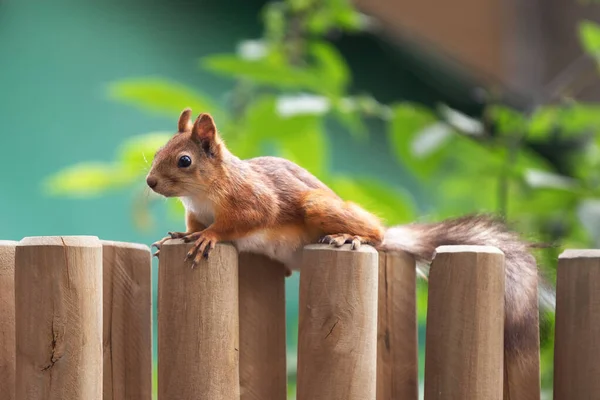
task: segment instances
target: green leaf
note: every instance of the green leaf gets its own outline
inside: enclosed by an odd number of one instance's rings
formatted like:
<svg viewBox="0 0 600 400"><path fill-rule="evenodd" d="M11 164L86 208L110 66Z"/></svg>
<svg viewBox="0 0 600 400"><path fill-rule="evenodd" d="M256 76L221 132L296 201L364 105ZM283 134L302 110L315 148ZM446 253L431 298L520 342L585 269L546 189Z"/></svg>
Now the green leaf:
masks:
<svg viewBox="0 0 600 400"><path fill-rule="evenodd" d="M255 60L247 60L231 54L221 54L206 57L201 60L201 66L206 69L216 74L237 79L246 79L261 84L281 89L310 89L318 92L322 90L322 84L311 71L301 69L289 66L281 62L277 62L271 57L267 57Z"/></svg>
<svg viewBox="0 0 600 400"><path fill-rule="evenodd" d="M425 129L437 120L434 114L428 109L421 106L414 105L407 103L402 103L392 107L393 116L389 127L388 136L398 160L416 175L423 178L430 177L436 170L441 160L440 158L441 150L429 154L425 157L419 157L414 151L414 142Z"/></svg>
<svg viewBox="0 0 600 400"><path fill-rule="evenodd" d="M243 158L247 158L260 155L261 146L267 143L274 144L278 154L300 165L316 175L324 173L328 151L328 145L323 128L323 119L320 115L308 114L298 114L291 116L282 115L278 112L276 99L271 96L263 96L251 104L240 124L238 135L229 142L235 154Z"/></svg>
<svg viewBox="0 0 600 400"><path fill-rule="evenodd" d="M333 116L341 125L347 129L354 138L361 140L367 138L367 128L361 116L358 112L346 110L338 105L333 107Z"/></svg>
<svg viewBox="0 0 600 400"><path fill-rule="evenodd" d="M600 105L594 104L583 104L579 103L570 105L566 108L560 111L560 123L563 135L572 136L579 134L591 132L595 133L600 131Z"/></svg>
<svg viewBox="0 0 600 400"><path fill-rule="evenodd" d="M315 118L313 123L304 125L304 129L294 132L289 132L280 136L280 141L278 144L280 155L285 158L303 167L316 176L321 176L325 173L326 167L326 158L328 154L328 144L321 125Z"/></svg>
<svg viewBox="0 0 600 400"><path fill-rule="evenodd" d="M44 181L45 192L53 196L92 197L106 192L112 190L130 185L134 182L136 176L127 170L122 168L117 165L101 163L94 163L91 162L72 165L52 175Z"/></svg>
<svg viewBox="0 0 600 400"><path fill-rule="evenodd" d="M184 85L161 78L135 78L115 82L109 86L109 93L110 97L123 103L132 105L144 110L162 113L170 116L179 114L185 107L191 107L194 113L207 112L212 114L217 118L224 118L222 111L206 96L191 89Z"/></svg>
<svg viewBox="0 0 600 400"><path fill-rule="evenodd" d="M324 42L315 42L310 47L310 52L316 62L316 67L319 74L319 78L322 82L322 84L330 86L333 93L341 94L345 91L350 81L350 70L345 60L339 51L331 44Z"/></svg>
<svg viewBox="0 0 600 400"><path fill-rule="evenodd" d="M389 225L408 222L414 220L416 215L414 201L408 193L390 187L378 181L365 177L351 179L346 177L333 177L326 180L329 186L342 198L358 204L377 215Z"/></svg>
<svg viewBox="0 0 600 400"><path fill-rule="evenodd" d="M149 169L152 161L157 150L165 144L174 135L164 132L155 132L146 134L134 136L129 138L119 146L118 155L118 160L133 173L143 173Z"/></svg>
<svg viewBox="0 0 600 400"><path fill-rule="evenodd" d="M452 126L456 129L463 133L475 136L481 135L483 132L483 126L482 122L463 113L453 109L444 104L438 107L441 114L446 121Z"/></svg>
<svg viewBox="0 0 600 400"><path fill-rule="evenodd" d="M546 171L534 169L527 169L525 172L525 180L530 187L535 188L566 190L572 190L577 186L577 182L572 178L553 173Z"/></svg>
<svg viewBox="0 0 600 400"><path fill-rule="evenodd" d="M321 115L310 114L297 114L290 116L282 115L277 109L277 99L272 96L262 96L249 105L243 117L235 128L236 135L226 141L232 152L241 158L248 158L263 155L262 151L265 144L273 144L278 154L288 158L317 175L322 173L325 167L328 146L323 128L323 119Z"/></svg>
<svg viewBox="0 0 600 400"><path fill-rule="evenodd" d="M201 59L201 66L206 69L216 74L236 79L245 79L263 85L279 89L285 89L308 90L316 93L340 96L349 83L350 77L349 68L340 53L332 46L324 42L316 42L309 47L309 51L314 60L309 67L301 68L289 65L281 55L273 51L268 56L256 59L247 59L231 54L224 54L212 55Z"/></svg>
<svg viewBox="0 0 600 400"><path fill-rule="evenodd" d="M533 139L545 139L552 133L556 126L559 117L559 113L556 107L552 106L547 106L543 107L538 107L534 112L529 119L528 128L528 138Z"/></svg>
<svg viewBox="0 0 600 400"><path fill-rule="evenodd" d="M586 53L593 57L597 59L600 57L600 25L594 22L586 20L579 24L579 36L580 42L582 46Z"/></svg>
<svg viewBox="0 0 600 400"><path fill-rule="evenodd" d="M600 106L592 103L573 103L562 107L552 106L538 107L531 117L529 123L529 137L543 139L556 130L564 137L572 137L588 133L595 133L600 132Z"/></svg>
<svg viewBox="0 0 600 400"><path fill-rule="evenodd" d="M523 134L528 128L528 122L525 116L513 109L505 106L495 105L487 109L487 115L493 122L497 130L501 135L512 136Z"/></svg>

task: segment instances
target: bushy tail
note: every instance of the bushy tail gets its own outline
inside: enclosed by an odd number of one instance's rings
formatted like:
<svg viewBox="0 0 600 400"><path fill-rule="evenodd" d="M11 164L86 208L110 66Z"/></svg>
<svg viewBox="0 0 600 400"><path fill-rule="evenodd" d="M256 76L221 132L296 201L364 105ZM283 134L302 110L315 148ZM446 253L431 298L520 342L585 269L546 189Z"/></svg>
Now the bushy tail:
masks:
<svg viewBox="0 0 600 400"><path fill-rule="evenodd" d="M437 223L417 223L389 228L386 233L381 248L385 250L398 250L408 252L415 256L423 274L423 264L429 264L435 256L436 248L443 245L481 245L498 247L505 255L506 266L505 289L505 347L507 351L527 352L528 348L537 345L538 299L536 286L543 281L539 278L537 262L529 250L536 246L522 241L516 234L508 230L501 221L487 216L476 215L447 220ZM540 298L546 301L546 306L553 306L552 296L542 283L539 288Z"/></svg>

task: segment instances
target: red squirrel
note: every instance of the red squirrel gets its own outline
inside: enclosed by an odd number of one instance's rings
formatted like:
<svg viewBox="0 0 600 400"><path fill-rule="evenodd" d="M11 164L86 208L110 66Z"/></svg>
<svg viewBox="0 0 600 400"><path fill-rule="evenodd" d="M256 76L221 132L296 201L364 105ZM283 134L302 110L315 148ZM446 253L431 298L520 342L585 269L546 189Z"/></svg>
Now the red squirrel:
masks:
<svg viewBox="0 0 600 400"><path fill-rule="evenodd" d="M404 251L414 255L418 261L428 263L433 259L437 247L443 245L484 245L495 246L504 252L506 260L506 288L505 345L508 350L521 354L537 344L537 295L538 271L535 259L529 252L530 245L522 241L499 221L485 216L470 216L433 223L418 223L386 228L377 217L351 202L345 201L309 172L288 160L275 157L263 157L241 160L229 151L218 134L216 124L208 113L200 114L192 125L190 108L180 114L177 133L156 153L146 183L155 192L166 197L179 197L186 210L186 232L174 232L154 244L159 255L161 244L173 237L196 243L187 255L193 267L210 254L216 243L224 241L233 243L239 251L263 254L284 264L290 272L300 268L302 248L307 244L324 243L339 247L349 243L352 250L367 244L384 251Z"/></svg>

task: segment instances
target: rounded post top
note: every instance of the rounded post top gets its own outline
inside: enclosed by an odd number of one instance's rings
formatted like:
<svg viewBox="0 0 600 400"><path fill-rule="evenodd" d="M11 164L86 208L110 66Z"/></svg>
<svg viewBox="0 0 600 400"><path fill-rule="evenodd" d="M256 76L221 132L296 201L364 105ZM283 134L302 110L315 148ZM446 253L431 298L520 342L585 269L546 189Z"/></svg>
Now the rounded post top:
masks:
<svg viewBox="0 0 600 400"><path fill-rule="evenodd" d="M600 249L566 249L559 255L559 259L565 259L586 258L600 258Z"/></svg>
<svg viewBox="0 0 600 400"><path fill-rule="evenodd" d="M504 254L501 250L496 247L492 246L461 245L450 245L452 246L444 245L446 246L441 246L436 249L436 255L443 254L465 253L488 254Z"/></svg>
<svg viewBox="0 0 600 400"><path fill-rule="evenodd" d="M98 237L94 236L40 236L38 237L25 237L18 243L17 247L32 246L55 246L62 247L66 246L73 247L101 247L101 243Z"/></svg>
<svg viewBox="0 0 600 400"><path fill-rule="evenodd" d="M339 247L327 244L311 244L304 247L304 250L309 251L327 251L344 252L367 253L378 253L372 246L363 244L359 249L352 250L350 244L344 244L343 246Z"/></svg>
<svg viewBox="0 0 600 400"><path fill-rule="evenodd" d="M195 242L186 242L182 239L170 239L161 245L164 247L173 247L182 245L188 247L192 246ZM221 249L222 250L228 251L232 250L237 252L237 251L233 244L229 242L218 242L216 245L215 250Z"/></svg>
<svg viewBox="0 0 600 400"><path fill-rule="evenodd" d="M101 240L101 242L102 246L109 247L122 248L129 249L142 250L140 251L150 252L150 249L148 245L138 243L124 242L105 240Z"/></svg>

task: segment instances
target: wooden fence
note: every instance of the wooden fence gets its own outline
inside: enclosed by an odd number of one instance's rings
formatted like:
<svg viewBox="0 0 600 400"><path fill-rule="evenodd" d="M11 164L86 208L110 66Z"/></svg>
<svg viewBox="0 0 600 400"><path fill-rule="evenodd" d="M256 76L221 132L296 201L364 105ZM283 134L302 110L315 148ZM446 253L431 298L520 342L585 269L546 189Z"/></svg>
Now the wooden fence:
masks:
<svg viewBox="0 0 600 400"><path fill-rule="evenodd" d="M151 399L152 350L151 289L151 255L147 246L103 241L93 237L37 237L15 242L0 241L0 398L8 400L122 400ZM284 271L282 266L259 255L239 255L231 245L219 243L209 259L193 270L182 261L190 245L171 240L161 250L158 287L158 399L257 400L286 400L286 361ZM416 295L414 259L403 253L379 253L365 245L358 251L316 245L305 248L300 284L300 308L297 389L298 400L416 400L418 396ZM539 363L520 373L506 373L503 352L504 286L504 255L493 247L451 246L439 248L430 273L426 343L425 400L451 400L540 399ZM599 398L600 316L600 251L567 251L559 258L556 328L555 400Z"/></svg>

